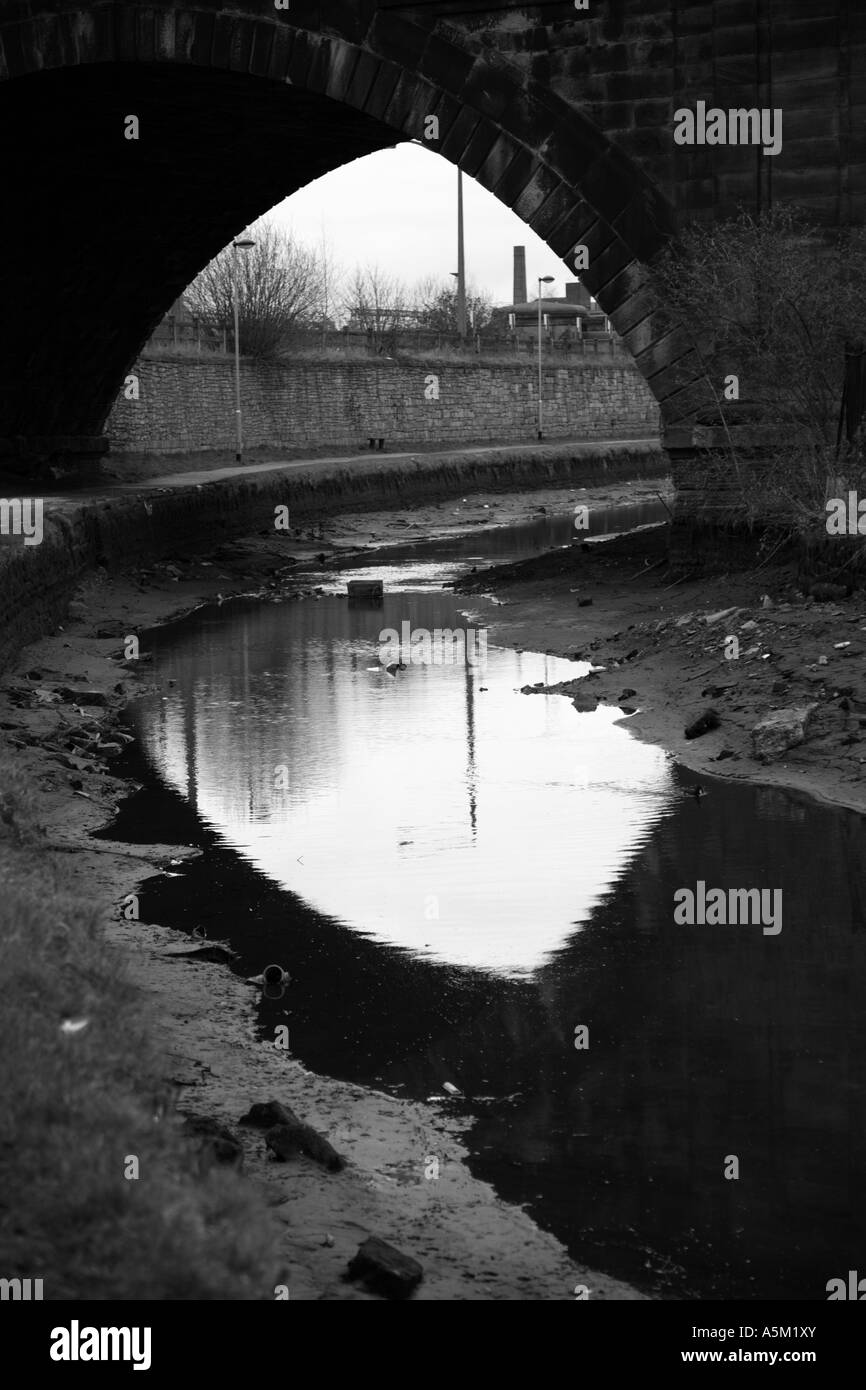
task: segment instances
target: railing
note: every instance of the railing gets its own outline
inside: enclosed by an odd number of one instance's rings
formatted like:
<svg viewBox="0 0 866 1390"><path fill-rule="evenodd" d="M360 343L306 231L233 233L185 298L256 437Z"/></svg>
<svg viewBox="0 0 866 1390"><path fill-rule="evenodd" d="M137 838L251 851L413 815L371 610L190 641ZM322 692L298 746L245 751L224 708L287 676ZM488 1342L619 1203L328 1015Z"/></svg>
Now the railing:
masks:
<svg viewBox="0 0 866 1390"><path fill-rule="evenodd" d="M510 357L535 358L538 349L537 338L534 334L470 334L464 342L458 335L420 329L402 329L382 331L355 329L305 329L287 334L282 351L285 356L315 353L319 351L365 354L372 357L417 353L445 353L468 359L475 357ZM233 328L228 325L215 330L195 321L175 321L163 320L145 346L145 354L175 349L185 352L228 355L234 352ZM546 332L542 336L543 355L546 360L631 360L617 335L599 332L571 336Z"/></svg>

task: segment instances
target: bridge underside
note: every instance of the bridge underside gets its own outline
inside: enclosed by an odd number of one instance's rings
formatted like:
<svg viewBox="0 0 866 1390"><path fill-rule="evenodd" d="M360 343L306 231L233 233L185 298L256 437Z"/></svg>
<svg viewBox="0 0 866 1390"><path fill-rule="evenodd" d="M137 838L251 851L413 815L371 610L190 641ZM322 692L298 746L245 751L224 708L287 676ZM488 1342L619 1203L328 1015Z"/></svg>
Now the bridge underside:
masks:
<svg viewBox="0 0 866 1390"><path fill-rule="evenodd" d="M32 468L48 458L86 456L105 447L98 434L126 370L158 321L199 271L241 229L287 195L345 162L396 143L394 132L380 122L318 94L238 74L167 65L103 65L40 74L0 85L0 164L9 202L0 232L0 268L5 326L0 353L0 461ZM125 117L138 116L140 139L124 139Z"/></svg>
<svg viewBox="0 0 866 1390"><path fill-rule="evenodd" d="M800 0L789 11L739 0L690 7L671 0L617 0L578 12L569 4L527 0L294 0L285 12L261 0L191 0L171 6L127 0L18 0L0 7L0 138L6 212L0 232L0 283L5 327L0 354L0 464L36 473L44 464L85 459L106 446L101 431L123 379L154 326L199 270L244 227L296 189L352 159L423 134L427 116L437 115L442 134L431 146L496 195L564 259L581 243L591 258L583 279L605 309L660 404L671 448L691 449L694 421L713 420L716 405L686 331L664 326L652 274L653 259L676 231L677 218L729 216L735 203L757 208L804 190L805 206L830 225L864 217L866 16L844 0ZM725 106L785 107L784 153L768 160L755 148L675 148L671 128L673 111L700 98ZM140 139L124 139L125 119L139 118Z"/></svg>
<svg viewBox="0 0 866 1390"><path fill-rule="evenodd" d="M589 248L590 266L583 279L602 304L671 421L689 416L697 370L681 332L657 329L649 263L673 233L674 211L650 172L606 134L584 109L556 93L544 62L526 70L516 49L502 59L487 30L448 28L431 7L360 1L314 11L302 0L287 15L238 0L229 6L193 3L168 9L98 0L71 11L59 0L0 14L0 149L9 214L0 232L0 286L7 329L0 355L0 465L36 474L44 465L76 464L107 447L101 431L127 371L157 322L196 274L240 230L298 188L354 158L423 135L426 118L435 113L442 133L430 146L485 186L564 258L580 243ZM128 115L139 117L140 139L123 138ZM558 26L566 36L583 30L573 14ZM610 58L621 80L621 58L613 35ZM652 141L669 151L670 145L657 131Z"/></svg>

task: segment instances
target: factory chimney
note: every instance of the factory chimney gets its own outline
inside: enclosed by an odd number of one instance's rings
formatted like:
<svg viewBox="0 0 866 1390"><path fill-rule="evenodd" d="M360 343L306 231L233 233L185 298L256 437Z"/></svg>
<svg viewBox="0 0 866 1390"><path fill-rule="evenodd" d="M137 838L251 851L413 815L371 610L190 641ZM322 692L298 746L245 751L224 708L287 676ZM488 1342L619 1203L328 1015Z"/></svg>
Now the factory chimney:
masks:
<svg viewBox="0 0 866 1390"><path fill-rule="evenodd" d="M513 304L524 304L528 303L526 271L526 252L524 246L516 246L514 250Z"/></svg>

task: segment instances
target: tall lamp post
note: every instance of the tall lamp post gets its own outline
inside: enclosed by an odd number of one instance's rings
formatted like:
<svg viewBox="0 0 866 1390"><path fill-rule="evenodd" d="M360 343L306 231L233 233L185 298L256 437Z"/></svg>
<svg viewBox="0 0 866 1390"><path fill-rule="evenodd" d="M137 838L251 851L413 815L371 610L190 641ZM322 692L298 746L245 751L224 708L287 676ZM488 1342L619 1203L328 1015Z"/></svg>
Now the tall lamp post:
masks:
<svg viewBox="0 0 866 1390"><path fill-rule="evenodd" d="M538 441L543 440L542 373L542 293L541 288L542 284L553 283L554 276L538 277Z"/></svg>
<svg viewBox="0 0 866 1390"><path fill-rule="evenodd" d="M239 328L238 250L249 250L255 243L254 239L241 237L232 242L232 278L234 325L236 424L237 435L236 462L241 465L243 449L240 373Z"/></svg>
<svg viewBox="0 0 866 1390"><path fill-rule="evenodd" d="M458 261L457 284L457 309L458 327L461 343L465 342L467 330L464 223L463 194L463 171L458 167Z"/></svg>

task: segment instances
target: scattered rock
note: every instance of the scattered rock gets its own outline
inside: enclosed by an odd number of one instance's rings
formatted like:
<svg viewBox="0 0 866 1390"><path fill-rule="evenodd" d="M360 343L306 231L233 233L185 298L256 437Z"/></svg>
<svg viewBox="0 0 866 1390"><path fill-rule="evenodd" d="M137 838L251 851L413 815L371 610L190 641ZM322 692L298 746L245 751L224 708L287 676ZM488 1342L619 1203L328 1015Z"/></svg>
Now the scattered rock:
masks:
<svg viewBox="0 0 866 1390"><path fill-rule="evenodd" d="M39 686L32 690L32 698L34 703L38 705L52 705L60 703L62 697L56 692L45 687ZM27 694L31 694L28 690Z"/></svg>
<svg viewBox="0 0 866 1390"><path fill-rule="evenodd" d="M593 598L583 598L578 601L578 606L581 607L592 606L593 602Z"/></svg>
<svg viewBox="0 0 866 1390"><path fill-rule="evenodd" d="M844 585L827 582L817 582L810 585L806 592L819 602L826 602L846 598L848 591Z"/></svg>
<svg viewBox="0 0 866 1390"><path fill-rule="evenodd" d="M702 697L713 699L719 698L725 694L728 690L737 688L738 683L737 679L732 681L710 685L704 688L701 693Z"/></svg>
<svg viewBox="0 0 866 1390"><path fill-rule="evenodd" d="M345 1167L346 1160L333 1147L327 1139L310 1126L300 1120L292 1110L277 1101L253 1104L249 1112L240 1119L239 1123L266 1129L265 1142L278 1159L286 1160L301 1152L321 1163L331 1171L338 1171Z"/></svg>
<svg viewBox="0 0 866 1390"><path fill-rule="evenodd" d="M265 1133L265 1143L279 1161L286 1161L300 1152L320 1163L330 1171L335 1172L345 1168L345 1159L337 1152L326 1138L289 1112L292 1123L278 1125Z"/></svg>
<svg viewBox="0 0 866 1390"><path fill-rule="evenodd" d="M719 727L721 721L718 714L713 708L709 708L684 728L684 736L688 739L693 739L701 736L707 732Z"/></svg>
<svg viewBox="0 0 866 1390"><path fill-rule="evenodd" d="M751 734L754 758L765 762L780 758L788 749L805 741L811 719L817 706L813 704L807 706L793 707L771 712L754 727Z"/></svg>
<svg viewBox="0 0 866 1390"><path fill-rule="evenodd" d="M705 615L702 620L707 626L713 625L717 622L730 617L740 611L738 607L734 606L711 614Z"/></svg>
<svg viewBox="0 0 866 1390"><path fill-rule="evenodd" d="M635 689L626 687L621 691L619 699L621 700L636 696L637 692Z"/></svg>
<svg viewBox="0 0 866 1390"><path fill-rule="evenodd" d="M96 766L92 760L86 760L79 757L61 754L57 758L58 762L69 770L77 772L87 772L96 770ZM80 781L77 785L81 786Z"/></svg>
<svg viewBox="0 0 866 1390"><path fill-rule="evenodd" d="M416 1260L403 1254L394 1247L377 1237L369 1237L361 1246L349 1264L347 1276L349 1280L362 1279L371 1290L391 1299L406 1299L423 1279L423 1268Z"/></svg>
<svg viewBox="0 0 866 1390"><path fill-rule="evenodd" d="M228 963L238 958L238 953L226 946L216 943L210 943L206 946L160 953L164 959L191 959L215 963Z"/></svg>
<svg viewBox="0 0 866 1390"><path fill-rule="evenodd" d="M106 706L108 699L106 693L100 690L62 686L55 686L55 692L62 700L85 706Z"/></svg>
<svg viewBox="0 0 866 1390"><path fill-rule="evenodd" d="M754 632L757 628L757 622L754 620L749 620L740 625L740 632Z"/></svg>
<svg viewBox="0 0 866 1390"><path fill-rule="evenodd" d="M184 1129L196 1141L200 1154L210 1163L231 1166L239 1169L243 1163L243 1151L241 1143L226 1127L211 1117L195 1116L187 1116L184 1121Z"/></svg>
<svg viewBox="0 0 866 1390"><path fill-rule="evenodd" d="M289 1123L291 1118L291 1112L279 1102L270 1101L265 1103L255 1103L245 1115L240 1118L238 1123L265 1129L269 1129L277 1125Z"/></svg>
<svg viewBox="0 0 866 1390"><path fill-rule="evenodd" d="M596 710L598 705L598 697L591 693L582 691L575 694L572 699L572 703L575 709L579 712L591 712Z"/></svg>

